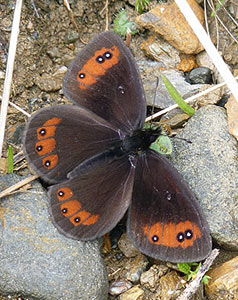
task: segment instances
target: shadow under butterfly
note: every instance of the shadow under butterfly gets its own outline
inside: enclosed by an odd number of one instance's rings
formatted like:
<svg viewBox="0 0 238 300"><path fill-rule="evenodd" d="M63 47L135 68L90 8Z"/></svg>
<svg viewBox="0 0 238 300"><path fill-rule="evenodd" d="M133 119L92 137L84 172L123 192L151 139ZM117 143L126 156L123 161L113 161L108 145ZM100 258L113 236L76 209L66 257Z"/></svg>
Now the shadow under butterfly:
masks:
<svg viewBox="0 0 238 300"><path fill-rule="evenodd" d="M76 105L62 105L43 109L34 114L29 120L24 135L24 150L30 166L42 179L53 185L49 188L50 212L54 224L61 233L71 238L81 240L91 240L101 236L110 231L129 209L128 216L127 232L133 243L142 253L161 260L175 262L190 262L199 261L207 257L211 250L211 238L208 225L195 197L177 171L165 157L150 149L151 144L161 135L161 130L152 128L143 129L146 113L146 100L139 72L131 52L117 35L111 32L105 32L99 34L83 49L70 66L64 80L63 87L65 96Z"/></svg>

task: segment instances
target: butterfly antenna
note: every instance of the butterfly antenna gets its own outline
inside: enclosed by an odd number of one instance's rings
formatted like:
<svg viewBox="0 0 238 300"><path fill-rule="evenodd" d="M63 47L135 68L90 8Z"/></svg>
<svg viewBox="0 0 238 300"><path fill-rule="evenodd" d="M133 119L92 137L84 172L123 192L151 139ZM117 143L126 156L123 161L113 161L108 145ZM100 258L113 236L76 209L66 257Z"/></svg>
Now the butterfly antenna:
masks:
<svg viewBox="0 0 238 300"><path fill-rule="evenodd" d="M154 113L155 106L156 94L158 87L160 82L159 77L156 77L156 84L154 96L153 101L151 115L155 114ZM150 119L150 125L152 125L152 119Z"/></svg>
<svg viewBox="0 0 238 300"><path fill-rule="evenodd" d="M152 111L152 116L154 113L155 104L156 98L156 94L159 84L159 80L160 82L159 77L156 77L156 84L154 96L153 100Z"/></svg>
<svg viewBox="0 0 238 300"><path fill-rule="evenodd" d="M173 139L177 139L182 140L190 144L192 144L192 141L191 141L187 139L174 136Z"/></svg>

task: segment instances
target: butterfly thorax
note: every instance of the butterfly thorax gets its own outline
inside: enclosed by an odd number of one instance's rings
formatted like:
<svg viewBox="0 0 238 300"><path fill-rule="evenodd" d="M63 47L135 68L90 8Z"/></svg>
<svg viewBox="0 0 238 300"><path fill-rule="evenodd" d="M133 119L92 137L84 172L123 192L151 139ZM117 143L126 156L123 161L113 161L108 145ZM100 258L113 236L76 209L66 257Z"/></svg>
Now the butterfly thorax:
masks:
<svg viewBox="0 0 238 300"><path fill-rule="evenodd" d="M156 140L161 134L161 129L159 128L148 128L150 129L146 129L138 130L134 131L132 135L130 135L126 136L122 142L122 144L121 148L123 152L130 154L135 154L139 152L140 151L144 151L148 149L152 143L156 141Z"/></svg>

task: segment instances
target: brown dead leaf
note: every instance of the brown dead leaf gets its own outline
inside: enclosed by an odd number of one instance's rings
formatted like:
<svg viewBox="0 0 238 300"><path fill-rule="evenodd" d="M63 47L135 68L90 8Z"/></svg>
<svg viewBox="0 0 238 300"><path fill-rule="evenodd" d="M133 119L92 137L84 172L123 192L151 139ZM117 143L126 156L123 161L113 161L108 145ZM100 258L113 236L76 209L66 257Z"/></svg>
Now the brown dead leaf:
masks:
<svg viewBox="0 0 238 300"><path fill-rule="evenodd" d="M231 135L233 135L238 141L238 104L236 100L234 98L232 94L229 98L229 99L225 106L227 110L228 122L228 130Z"/></svg>
<svg viewBox="0 0 238 300"><path fill-rule="evenodd" d="M111 243L109 233L108 233L104 235L103 238L103 245L101 249L102 253L106 254L110 252L111 250Z"/></svg>
<svg viewBox="0 0 238 300"><path fill-rule="evenodd" d="M170 118L165 120L160 120L159 124L160 124L161 127L167 126L171 128L176 128L180 127L190 118L187 114L183 113L179 113L181 114L177 114ZM166 132L168 131L166 130L165 130Z"/></svg>

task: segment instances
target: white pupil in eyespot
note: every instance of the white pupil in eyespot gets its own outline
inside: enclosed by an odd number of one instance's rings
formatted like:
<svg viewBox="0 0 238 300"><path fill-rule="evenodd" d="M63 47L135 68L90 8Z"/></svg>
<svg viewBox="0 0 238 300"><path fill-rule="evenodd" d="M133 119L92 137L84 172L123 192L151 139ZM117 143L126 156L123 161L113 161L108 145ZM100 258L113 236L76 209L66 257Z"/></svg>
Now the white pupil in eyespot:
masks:
<svg viewBox="0 0 238 300"><path fill-rule="evenodd" d="M41 129L40 132L41 135L45 135L46 131L45 129Z"/></svg>
<svg viewBox="0 0 238 300"><path fill-rule="evenodd" d="M109 57L110 59L112 55L110 54L112 53L107 52L106 54L105 52L105 56L108 60Z"/></svg>
<svg viewBox="0 0 238 300"><path fill-rule="evenodd" d="M97 59L98 62L103 62L104 61L103 57L99 56Z"/></svg>
<svg viewBox="0 0 238 300"><path fill-rule="evenodd" d="M158 240L158 236L156 235L155 234L152 238L153 243L154 242L157 242Z"/></svg>

